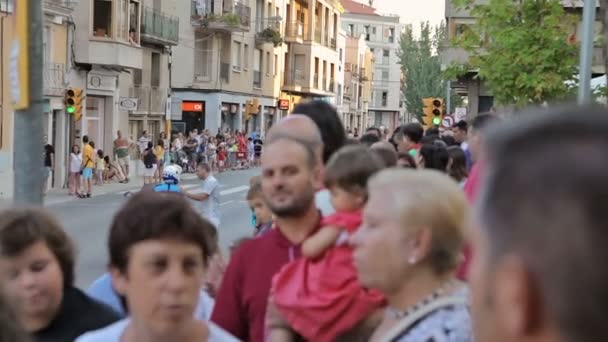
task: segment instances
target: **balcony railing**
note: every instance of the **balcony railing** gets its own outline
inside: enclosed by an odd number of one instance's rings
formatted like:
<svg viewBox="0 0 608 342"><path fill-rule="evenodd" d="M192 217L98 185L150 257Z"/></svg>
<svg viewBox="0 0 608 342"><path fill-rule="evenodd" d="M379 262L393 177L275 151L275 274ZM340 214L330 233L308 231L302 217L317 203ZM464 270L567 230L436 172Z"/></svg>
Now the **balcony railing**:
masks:
<svg viewBox="0 0 608 342"><path fill-rule="evenodd" d="M62 96L65 89L65 65L56 63L48 63L44 65L43 73L44 83L44 94L48 96Z"/></svg>
<svg viewBox="0 0 608 342"><path fill-rule="evenodd" d="M336 91L335 87L336 83L335 84L335 79L330 79L329 86L329 90L330 92L334 92Z"/></svg>
<svg viewBox="0 0 608 342"><path fill-rule="evenodd" d="M226 63L222 62L221 64L220 62L220 79L226 82L229 82L230 68L230 63Z"/></svg>
<svg viewBox="0 0 608 342"><path fill-rule="evenodd" d="M296 22L291 22L287 23L286 27L286 31L285 35L287 39L296 39L303 40L305 36L305 27L303 23L299 21L294 21Z"/></svg>
<svg viewBox="0 0 608 342"><path fill-rule="evenodd" d="M196 51L196 57L194 67L194 71L195 81L204 82L211 81L213 74L213 63L212 65L213 51Z"/></svg>
<svg viewBox="0 0 608 342"><path fill-rule="evenodd" d="M200 27L204 29L231 32L248 32L251 22L251 8L242 0L224 0L222 3L222 8L221 12L214 11L214 1L220 0L204 0L200 2L193 2L191 13L191 21L193 25Z"/></svg>
<svg viewBox="0 0 608 342"><path fill-rule="evenodd" d="M320 44L322 43L322 31L320 26L318 25L319 26L315 27L314 41Z"/></svg>
<svg viewBox="0 0 608 342"><path fill-rule="evenodd" d="M305 82L305 73L303 70L295 69L291 72L285 73L285 86L300 87L304 86Z"/></svg>
<svg viewBox="0 0 608 342"><path fill-rule="evenodd" d="M319 89L319 74L315 73L317 74L314 74L313 81L313 88Z"/></svg>
<svg viewBox="0 0 608 342"><path fill-rule="evenodd" d="M134 112L141 112L161 114L165 112L165 106L168 92L168 88L157 87L153 87L142 85L136 85L129 89L129 96L138 99L138 109Z"/></svg>
<svg viewBox="0 0 608 342"><path fill-rule="evenodd" d="M331 38L330 47L335 50L336 50L337 47L336 42L336 38Z"/></svg>
<svg viewBox="0 0 608 342"><path fill-rule="evenodd" d="M280 45L283 41L280 32L280 22L276 20L261 22L256 24L256 33L255 38L257 44L272 43L276 47Z"/></svg>
<svg viewBox="0 0 608 342"><path fill-rule="evenodd" d="M156 11L151 8L145 7L142 14L141 37L142 41L149 41L153 43L160 43L166 45L177 45L179 41L179 18L174 16L170 16L158 11Z"/></svg>
<svg viewBox="0 0 608 342"><path fill-rule="evenodd" d="M256 88L261 88L262 84L262 75L261 71L255 71L254 69L253 82L253 86Z"/></svg>
<svg viewBox="0 0 608 342"><path fill-rule="evenodd" d="M323 77L322 82L322 86L321 88L325 91L329 90L328 89L327 77Z"/></svg>

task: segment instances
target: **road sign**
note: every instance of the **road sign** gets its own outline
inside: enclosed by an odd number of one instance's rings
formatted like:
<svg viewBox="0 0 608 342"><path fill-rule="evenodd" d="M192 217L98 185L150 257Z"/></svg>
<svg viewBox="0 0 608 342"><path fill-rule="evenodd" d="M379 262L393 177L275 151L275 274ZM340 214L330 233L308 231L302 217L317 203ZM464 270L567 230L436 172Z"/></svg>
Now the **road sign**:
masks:
<svg viewBox="0 0 608 342"><path fill-rule="evenodd" d="M442 121L442 127L447 128L449 128L453 126L454 124L454 118L451 116L444 116L443 120Z"/></svg>
<svg viewBox="0 0 608 342"><path fill-rule="evenodd" d="M457 107L456 109L455 107L455 112L454 114L455 118L454 118L456 122L466 119L467 112L465 107Z"/></svg>

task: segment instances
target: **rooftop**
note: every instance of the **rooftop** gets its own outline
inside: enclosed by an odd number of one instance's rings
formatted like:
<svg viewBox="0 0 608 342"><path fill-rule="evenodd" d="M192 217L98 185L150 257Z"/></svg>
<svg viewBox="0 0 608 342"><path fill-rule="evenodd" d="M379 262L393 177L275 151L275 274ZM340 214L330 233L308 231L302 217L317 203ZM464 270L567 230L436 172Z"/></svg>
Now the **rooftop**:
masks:
<svg viewBox="0 0 608 342"><path fill-rule="evenodd" d="M378 15L375 8L365 4L357 2L353 0L342 0L342 3L344 7L346 13L360 14L367 15Z"/></svg>

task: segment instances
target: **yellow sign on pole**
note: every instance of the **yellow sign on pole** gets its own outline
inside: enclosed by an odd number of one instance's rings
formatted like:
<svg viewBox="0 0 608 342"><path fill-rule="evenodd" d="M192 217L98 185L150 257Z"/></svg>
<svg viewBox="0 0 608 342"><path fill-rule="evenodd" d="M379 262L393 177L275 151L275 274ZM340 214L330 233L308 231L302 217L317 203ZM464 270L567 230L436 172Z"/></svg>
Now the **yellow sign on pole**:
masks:
<svg viewBox="0 0 608 342"><path fill-rule="evenodd" d="M16 0L15 5L15 36L10 57L10 73L11 93L14 110L20 110L26 109L30 106L29 81L29 0Z"/></svg>

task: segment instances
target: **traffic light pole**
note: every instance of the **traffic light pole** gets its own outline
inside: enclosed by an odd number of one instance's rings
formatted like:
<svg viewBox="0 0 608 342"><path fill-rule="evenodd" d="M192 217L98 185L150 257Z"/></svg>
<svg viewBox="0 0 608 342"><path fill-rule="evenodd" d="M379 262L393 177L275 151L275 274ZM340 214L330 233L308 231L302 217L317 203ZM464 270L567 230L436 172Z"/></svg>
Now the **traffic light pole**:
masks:
<svg viewBox="0 0 608 342"><path fill-rule="evenodd" d="M582 105L591 103L591 72L594 37L594 31L596 7L596 1L586 0L588 1L584 1L583 20L582 28L583 32L580 55L579 84L578 103Z"/></svg>
<svg viewBox="0 0 608 342"><path fill-rule="evenodd" d="M14 154L14 192L13 201L15 205L43 205L42 197L44 180L43 147L43 104L44 100L43 93L43 62L42 39L43 22L42 11L42 0L29 0L29 40L28 44L29 56L29 93L30 103L28 109L15 111L14 116L13 144Z"/></svg>

